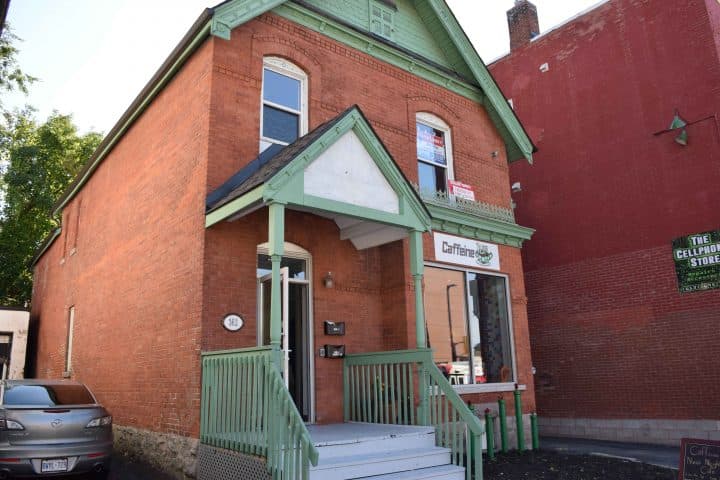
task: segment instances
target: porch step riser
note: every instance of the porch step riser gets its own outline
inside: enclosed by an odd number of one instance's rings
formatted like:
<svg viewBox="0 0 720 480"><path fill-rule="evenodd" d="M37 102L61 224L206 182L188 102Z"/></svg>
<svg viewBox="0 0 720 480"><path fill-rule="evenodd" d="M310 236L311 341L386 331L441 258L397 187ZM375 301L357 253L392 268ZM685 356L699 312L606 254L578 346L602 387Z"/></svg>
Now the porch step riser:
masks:
<svg viewBox="0 0 720 480"><path fill-rule="evenodd" d="M366 477L361 480L465 480L465 470L461 467L449 465L448 466L436 467L420 470L402 472L369 477Z"/></svg>
<svg viewBox="0 0 720 480"><path fill-rule="evenodd" d="M311 468L310 480L348 480L421 469L446 465L450 462L450 452L446 449L433 448L426 451L419 451L412 456L392 455L370 455L363 461L351 464L331 463L327 464L323 462L317 467ZM337 462L343 461L338 457ZM359 455L356 450L355 456Z"/></svg>
<svg viewBox="0 0 720 480"><path fill-rule="evenodd" d="M369 440L361 440L354 442L320 446L316 447L322 460L328 459L344 457L356 455L363 453L370 454L379 453L383 454L395 451L426 448L430 449L435 447L435 433L430 434L406 435L399 437L392 437Z"/></svg>

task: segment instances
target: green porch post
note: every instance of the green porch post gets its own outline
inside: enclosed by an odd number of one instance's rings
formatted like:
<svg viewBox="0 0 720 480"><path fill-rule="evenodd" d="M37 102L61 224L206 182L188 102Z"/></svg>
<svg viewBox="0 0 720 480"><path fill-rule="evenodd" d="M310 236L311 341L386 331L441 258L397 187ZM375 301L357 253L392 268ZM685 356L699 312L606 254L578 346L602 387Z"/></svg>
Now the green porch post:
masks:
<svg viewBox="0 0 720 480"><path fill-rule="evenodd" d="M285 205L280 203L271 203L269 206L269 254L271 261L272 268L271 289L270 322L270 342L273 350L275 363L278 368L282 369L281 344L282 313L281 302L281 286L280 269L282 257L284 250L284 219Z"/></svg>
<svg viewBox="0 0 720 480"><path fill-rule="evenodd" d="M413 278L415 291L416 335L417 349L423 349L427 348L426 332L425 323L422 285L424 265L422 232L415 230L410 232L410 261L411 273Z"/></svg>
<svg viewBox="0 0 720 480"><path fill-rule="evenodd" d="M418 349L426 349L427 347L422 285L424 261L423 256L423 245L422 232L416 230L412 230L409 235L410 243L410 265L414 283L415 295L416 337L416 345ZM425 371L425 364L418 366L419 375L418 384L419 393L418 418L419 425L429 425L429 395L427 377L429 373Z"/></svg>

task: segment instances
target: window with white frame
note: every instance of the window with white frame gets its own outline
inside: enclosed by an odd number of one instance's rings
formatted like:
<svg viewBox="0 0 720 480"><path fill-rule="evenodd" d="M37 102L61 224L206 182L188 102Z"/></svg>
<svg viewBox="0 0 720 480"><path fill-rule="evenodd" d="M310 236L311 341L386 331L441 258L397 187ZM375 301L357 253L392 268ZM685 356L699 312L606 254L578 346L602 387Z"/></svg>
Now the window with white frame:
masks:
<svg viewBox="0 0 720 480"><path fill-rule="evenodd" d="M428 342L433 351L434 359L439 368L453 385L491 384L510 383L515 382L513 344L507 277L467 270L425 266L424 283L425 308Z"/></svg>
<svg viewBox="0 0 720 480"><path fill-rule="evenodd" d="M428 113L417 113L416 118L418 173L418 184L421 192L431 193L442 192L447 192L447 182L454 179L453 172L453 166L451 136L450 128L443 120L436 116Z"/></svg>
<svg viewBox="0 0 720 480"><path fill-rule="evenodd" d="M70 373L72 370L72 359L73 337L75 314L75 307L71 306L69 309L68 314L67 335L66 340L65 363L65 372Z"/></svg>
<svg viewBox="0 0 720 480"><path fill-rule="evenodd" d="M273 144L287 145L293 142L299 137L307 133L307 75L300 68L284 59L277 57L266 57L264 61L262 91L261 126L260 151L263 151Z"/></svg>

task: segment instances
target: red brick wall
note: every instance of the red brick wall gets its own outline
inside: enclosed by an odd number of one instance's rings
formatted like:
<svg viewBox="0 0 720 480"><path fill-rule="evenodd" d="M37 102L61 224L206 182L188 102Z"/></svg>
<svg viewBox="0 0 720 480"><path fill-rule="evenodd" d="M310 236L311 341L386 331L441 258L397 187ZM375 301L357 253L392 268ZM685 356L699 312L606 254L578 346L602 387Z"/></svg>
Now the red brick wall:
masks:
<svg viewBox="0 0 720 480"><path fill-rule="evenodd" d="M521 181L522 191L515 194L518 222L538 229L524 251L534 361L538 371L538 404L541 415L569 417L715 418L719 405L714 385L720 384L720 373L709 365L716 363L720 313L720 290L679 295L670 245L673 238L720 228L715 199L720 181L720 132L713 118L689 127L689 146L675 144L673 134L652 136L670 125L676 107L688 122L716 114L720 105L720 65L709 18L718 18L720 7L716 2L670 2L659 8L655 1L613 0L501 59L490 68L539 148L533 167L518 161L511 168L511 181ZM550 68L545 74L537 68L545 62Z"/></svg>
<svg viewBox="0 0 720 480"><path fill-rule="evenodd" d="M75 305L75 318L72 378L88 383L100 401L110 409L117 424L191 436L198 435L200 329L203 263L205 176L207 160L212 43L206 43L193 57L126 134L63 213L64 231L35 267L35 286L31 315L37 329L37 377L59 378L63 373L69 307ZM75 222L80 205L79 232Z"/></svg>
<svg viewBox="0 0 720 480"><path fill-rule="evenodd" d="M213 98L212 102L209 188L215 188L258 154L261 79L263 56L283 56L301 67L309 76L309 125L311 130L354 104L359 105L396 161L411 181L417 181L415 113L426 111L441 117L452 129L455 175L458 180L473 185L480 200L505 207L510 207L510 195L507 186L508 167L503 143L482 106L444 89L273 15L266 14L234 31L230 41L215 39L215 66L213 72ZM500 151L498 158L492 158L492 151Z"/></svg>
<svg viewBox="0 0 720 480"><path fill-rule="evenodd" d="M307 72L309 80L309 123L311 129L357 103L408 178L417 182L415 112L427 111L444 119L451 126L456 179L473 185L479 200L507 207L510 203L508 169L503 143L484 110L477 104L273 15L267 14L234 31L230 41L216 40L211 125L209 188L216 187L258 154L261 79L263 56L284 56ZM341 403L336 401L341 391L341 363L317 357L319 345L337 342L337 337L323 337L323 320L347 320L348 333L342 340L349 352L415 348L414 299L407 240L358 253L349 241L340 241L336 224L320 217L290 212L287 218L286 239L312 252L314 265L315 346L317 410L319 423L338 421L342 418ZM267 212L263 209L239 221L211 227L206 233L203 349L235 348L255 345L256 290L255 275L257 245L267 241ZM516 340L522 382L530 385L525 408L534 408L521 263L518 249L501 247L513 288ZM233 335L221 329L220 320L228 311L239 311L247 316L249 327ZM320 281L326 271L334 271L337 288L327 291ZM426 235L426 258L433 259L430 236ZM493 150L501 153L493 159Z"/></svg>
<svg viewBox="0 0 720 480"><path fill-rule="evenodd" d="M538 369L536 379L539 408L542 415L563 417L717 419L720 394L720 374L712 367L720 356L718 337L720 298L717 290L683 295L678 290L670 244L663 246L582 261L571 264L527 272L528 288L534 294L529 303L533 346L533 358Z"/></svg>
<svg viewBox="0 0 720 480"><path fill-rule="evenodd" d="M257 155L262 61L267 54L290 58L309 74L310 129L358 103L408 178L416 180L415 112L426 111L442 117L452 128L456 178L474 186L479 200L509 207L508 170L502 141L481 106L270 14L235 30L230 41L211 38L150 107L101 166L75 201L83 199L77 254L60 265L65 239L61 237L38 264L33 316L40 321L38 373L43 376L60 376L63 367L66 309L76 304L74 377L88 382L113 412L119 424L193 436L198 435L199 351L256 345L256 245L267 241L267 212L263 209L237 221L204 228L203 210L205 194ZM414 296L410 275L407 240L358 252L349 241L340 241L338 227L330 220L305 213L287 212L286 240L300 245L313 254L313 292L315 347L337 340L323 335L323 320L346 320L348 332L343 339L350 353L415 347ZM341 421L341 362L316 357L316 389L319 423ZM518 305L513 301L518 342L523 343L526 328L519 250L503 249ZM246 327L234 334L223 330L219 321L226 312L239 312L247 321ZM335 274L335 288L329 291L322 286L322 275L329 270ZM518 356L522 372L529 371L529 354L524 346ZM66 210L66 233L72 223L73 203Z"/></svg>

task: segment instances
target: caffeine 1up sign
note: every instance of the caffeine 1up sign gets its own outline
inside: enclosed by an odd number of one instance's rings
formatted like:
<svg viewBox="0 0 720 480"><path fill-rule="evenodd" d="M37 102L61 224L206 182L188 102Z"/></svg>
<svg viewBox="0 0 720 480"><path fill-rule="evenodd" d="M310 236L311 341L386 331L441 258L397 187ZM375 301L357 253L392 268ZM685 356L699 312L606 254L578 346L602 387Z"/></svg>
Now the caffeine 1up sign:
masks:
<svg viewBox="0 0 720 480"><path fill-rule="evenodd" d="M690 292L714 289L720 288L720 230L691 235L673 240L672 245L680 292Z"/></svg>

